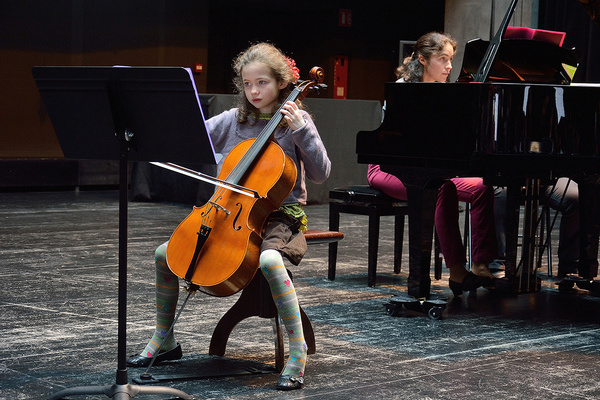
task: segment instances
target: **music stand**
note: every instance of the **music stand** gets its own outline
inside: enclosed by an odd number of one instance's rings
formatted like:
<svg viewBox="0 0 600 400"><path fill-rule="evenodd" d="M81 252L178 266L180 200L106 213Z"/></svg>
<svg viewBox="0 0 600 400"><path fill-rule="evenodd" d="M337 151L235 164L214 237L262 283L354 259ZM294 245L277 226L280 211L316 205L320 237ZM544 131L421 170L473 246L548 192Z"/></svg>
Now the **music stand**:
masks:
<svg viewBox="0 0 600 400"><path fill-rule="evenodd" d="M32 72L64 154L66 158L81 159L119 160L119 260L118 317L118 365L115 384L108 386L86 386L67 389L55 393L49 400L57 400L69 395L81 395L102 394L117 400L128 400L139 394L168 394L191 400L189 395L179 390L166 387L145 387L129 384L126 363L127 246L128 165L129 161L159 161L216 164L214 150L206 129L200 103L191 73L188 69L177 67L33 67Z"/></svg>

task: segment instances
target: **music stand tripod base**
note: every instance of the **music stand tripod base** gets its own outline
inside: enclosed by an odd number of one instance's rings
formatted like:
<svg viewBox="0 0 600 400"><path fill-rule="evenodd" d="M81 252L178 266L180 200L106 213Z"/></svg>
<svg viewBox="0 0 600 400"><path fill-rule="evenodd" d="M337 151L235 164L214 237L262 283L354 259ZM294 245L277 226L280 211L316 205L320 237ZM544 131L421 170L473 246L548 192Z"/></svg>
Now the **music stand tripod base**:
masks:
<svg viewBox="0 0 600 400"><path fill-rule="evenodd" d="M65 389L54 394L49 400L61 400L68 396L81 395L86 395L103 394L115 400L129 400L139 394L164 394L177 396L179 398L187 400L193 400L193 398L184 392L173 388L130 385L118 385L116 384L111 386L84 386Z"/></svg>
<svg viewBox="0 0 600 400"><path fill-rule="evenodd" d="M227 371L216 371L210 372L204 371L193 373L186 373L158 375L139 375L141 376L133 379L134 382L140 384L150 384L164 382L190 380L205 379L236 376L261 374L272 374L278 372L273 368L268 368L262 369L251 367Z"/></svg>

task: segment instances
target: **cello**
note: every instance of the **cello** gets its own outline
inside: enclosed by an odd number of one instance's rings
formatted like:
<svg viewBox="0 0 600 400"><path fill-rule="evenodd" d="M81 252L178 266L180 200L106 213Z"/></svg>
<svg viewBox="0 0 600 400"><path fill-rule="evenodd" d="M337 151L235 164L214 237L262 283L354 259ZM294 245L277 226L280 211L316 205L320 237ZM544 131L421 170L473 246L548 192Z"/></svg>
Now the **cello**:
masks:
<svg viewBox="0 0 600 400"><path fill-rule="evenodd" d="M234 147L224 160L216 181L221 182L207 203L194 209L175 229L167 245L166 260L171 271L190 285L190 290L198 290L214 296L230 296L241 290L251 281L258 268L262 239L261 234L266 218L281 206L294 187L297 176L297 168L293 161L274 140L273 134L283 117L281 109L286 102L300 100L311 90L323 87L324 74L322 68L314 67L310 72L311 80L301 81L297 84L265 127L256 138L245 140Z"/></svg>

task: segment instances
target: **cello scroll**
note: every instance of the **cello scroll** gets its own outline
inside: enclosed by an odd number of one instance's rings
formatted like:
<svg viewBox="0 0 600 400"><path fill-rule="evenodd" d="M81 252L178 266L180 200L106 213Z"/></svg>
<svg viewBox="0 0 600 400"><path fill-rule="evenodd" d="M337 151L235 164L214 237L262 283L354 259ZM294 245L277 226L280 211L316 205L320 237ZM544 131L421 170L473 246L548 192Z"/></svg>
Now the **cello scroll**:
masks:
<svg viewBox="0 0 600 400"><path fill-rule="evenodd" d="M297 100L301 100L305 98L309 91L315 91L318 93L323 89L327 88L327 84L323 84L324 78L324 72L323 68L315 66L310 70L309 74L310 80L299 81L296 87L301 92L298 96Z"/></svg>

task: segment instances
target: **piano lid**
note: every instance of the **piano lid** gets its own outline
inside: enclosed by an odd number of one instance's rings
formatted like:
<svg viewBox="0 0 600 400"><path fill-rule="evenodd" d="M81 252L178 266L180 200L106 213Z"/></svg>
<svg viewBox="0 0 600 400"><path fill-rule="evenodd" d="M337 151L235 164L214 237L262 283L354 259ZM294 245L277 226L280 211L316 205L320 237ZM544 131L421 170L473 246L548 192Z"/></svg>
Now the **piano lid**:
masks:
<svg viewBox="0 0 600 400"><path fill-rule="evenodd" d="M510 40L503 38L507 32L509 22L519 0L512 0L498 30L490 42L484 41L480 38L469 41L466 46L461 71L458 82L493 82L520 83L569 84L571 81L579 62L579 56L574 49L565 49L555 44L537 40Z"/></svg>
<svg viewBox="0 0 600 400"><path fill-rule="evenodd" d="M574 70L577 66L580 58L578 52L574 49L567 49L551 43L536 40L514 39L503 39L499 46L496 57L489 72L488 81L496 82L519 83L570 84ZM458 82L471 82L490 43L478 38L467 42L464 55L463 62Z"/></svg>

